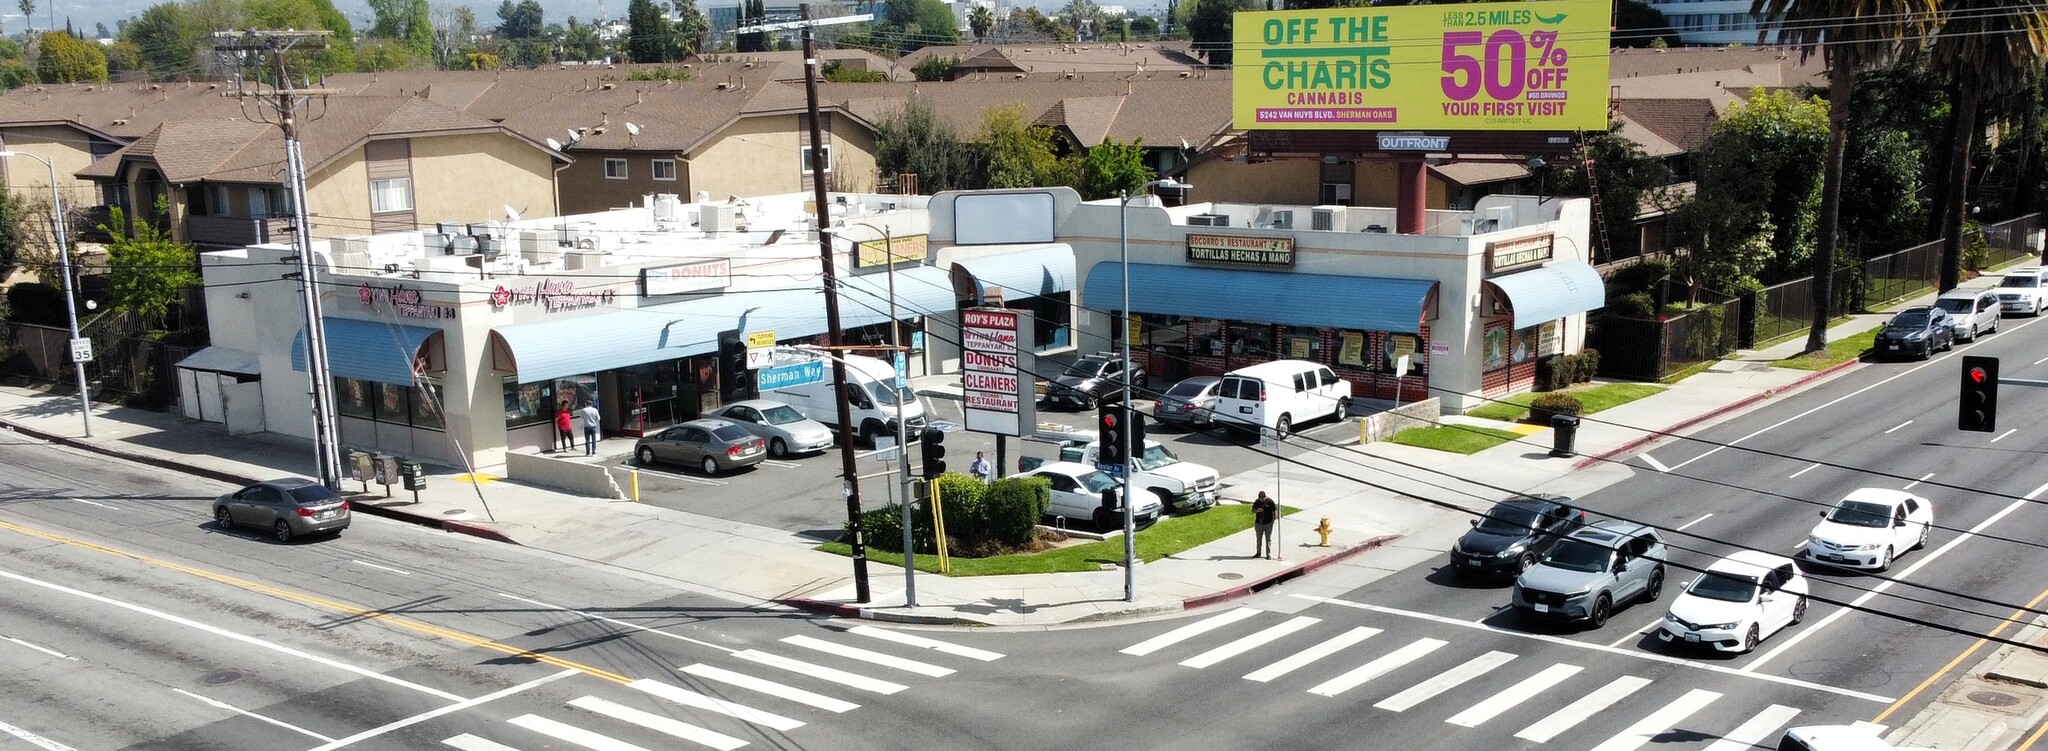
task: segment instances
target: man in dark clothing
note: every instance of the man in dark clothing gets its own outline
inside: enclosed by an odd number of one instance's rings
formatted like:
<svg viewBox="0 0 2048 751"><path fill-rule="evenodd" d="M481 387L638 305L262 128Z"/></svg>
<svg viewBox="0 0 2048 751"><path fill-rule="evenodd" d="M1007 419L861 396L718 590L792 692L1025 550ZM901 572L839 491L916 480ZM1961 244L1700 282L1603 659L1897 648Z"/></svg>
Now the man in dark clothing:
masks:
<svg viewBox="0 0 2048 751"><path fill-rule="evenodd" d="M1252 504L1254 518L1257 549L1254 556L1270 558L1276 554L1274 547L1274 526L1277 520L1278 504L1261 490Z"/></svg>

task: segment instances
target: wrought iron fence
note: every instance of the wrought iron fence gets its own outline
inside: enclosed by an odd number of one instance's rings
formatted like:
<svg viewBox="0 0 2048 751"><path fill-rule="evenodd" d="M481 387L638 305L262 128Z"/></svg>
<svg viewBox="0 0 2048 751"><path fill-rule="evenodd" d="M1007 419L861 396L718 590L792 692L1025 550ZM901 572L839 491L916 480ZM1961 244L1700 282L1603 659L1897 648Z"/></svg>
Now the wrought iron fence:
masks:
<svg viewBox="0 0 2048 751"><path fill-rule="evenodd" d="M175 364L197 348L149 339L91 334L94 346L94 359L86 364L87 379L96 391L117 393L138 398L142 406L168 405L174 402L177 394L173 369ZM6 325L6 359L0 362L0 372L43 382L70 385L75 377L71 361L68 329L30 324L12 323Z"/></svg>
<svg viewBox="0 0 2048 751"><path fill-rule="evenodd" d="M1685 314L1664 316L1657 319L1602 315L1589 318L1588 344L1600 352L1600 370L1603 375L1640 380L1656 381L1702 363L1718 359L1733 352L1738 347L1738 322L1741 318L1742 300L1732 299L1726 301L1707 303Z"/></svg>

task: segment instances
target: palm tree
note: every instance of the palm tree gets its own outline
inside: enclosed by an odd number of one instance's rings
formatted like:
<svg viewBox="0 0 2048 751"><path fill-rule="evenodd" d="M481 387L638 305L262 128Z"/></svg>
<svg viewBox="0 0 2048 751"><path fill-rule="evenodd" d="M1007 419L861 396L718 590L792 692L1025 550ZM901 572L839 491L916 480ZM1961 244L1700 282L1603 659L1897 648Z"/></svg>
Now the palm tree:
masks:
<svg viewBox="0 0 2048 751"><path fill-rule="evenodd" d="M1838 242L1841 196L1854 76L1863 67L1880 64L1896 53L1905 41L1921 36L1937 11L1935 0L1753 0L1751 13L1766 20L1759 41L1763 43L1774 30L1780 42L1800 47L1802 61L1819 51L1826 62L1829 86L1829 140L1825 163L1813 261L1813 319L1805 350L1816 351L1826 348L1826 331L1834 308L1832 287Z"/></svg>
<svg viewBox="0 0 2048 751"><path fill-rule="evenodd" d="M1941 3L1940 27L1930 50L1930 64L1949 75L1955 95L1944 198L1948 203L1944 225L1939 287L1942 292L1954 288L1960 281L1963 224L1966 219L1966 188L1973 146L1979 134L1978 116L1983 101L2025 90L2048 60L2048 4L2040 0L1947 0Z"/></svg>

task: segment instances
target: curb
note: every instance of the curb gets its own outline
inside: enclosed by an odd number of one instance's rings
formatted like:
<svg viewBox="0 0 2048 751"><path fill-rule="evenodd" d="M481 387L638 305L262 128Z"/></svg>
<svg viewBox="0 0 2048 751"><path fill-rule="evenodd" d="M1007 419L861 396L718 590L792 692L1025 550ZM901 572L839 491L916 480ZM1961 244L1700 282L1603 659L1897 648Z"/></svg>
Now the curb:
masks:
<svg viewBox="0 0 2048 751"><path fill-rule="evenodd" d="M871 620L885 622L920 625L989 626L986 622L953 616L926 615L870 609L856 604L833 602L804 597L776 598L776 603L792 608L830 617Z"/></svg>
<svg viewBox="0 0 2048 751"><path fill-rule="evenodd" d="M1189 610L1243 597L1321 568L1378 548L1390 542L1400 539L1403 535L1382 535L1329 555L1310 560L1249 582L1216 592L1187 598L1182 601L1182 609Z"/></svg>
<svg viewBox="0 0 2048 751"><path fill-rule="evenodd" d="M1764 400L1801 388L1814 382L1841 372L1861 363L1859 358L1834 365L1800 378L1782 387L1753 395L1677 422L1662 429L1630 440L1615 448L1597 455L1584 458L1573 465L1573 471L1586 469L1597 464L1608 462L1621 455L1633 452L1650 443L1672 437L1676 433L1704 422L1754 405Z"/></svg>
<svg viewBox="0 0 2048 751"><path fill-rule="evenodd" d="M439 520L439 527L447 532L469 535L488 540L515 545L521 544L497 530L486 526L453 520Z"/></svg>

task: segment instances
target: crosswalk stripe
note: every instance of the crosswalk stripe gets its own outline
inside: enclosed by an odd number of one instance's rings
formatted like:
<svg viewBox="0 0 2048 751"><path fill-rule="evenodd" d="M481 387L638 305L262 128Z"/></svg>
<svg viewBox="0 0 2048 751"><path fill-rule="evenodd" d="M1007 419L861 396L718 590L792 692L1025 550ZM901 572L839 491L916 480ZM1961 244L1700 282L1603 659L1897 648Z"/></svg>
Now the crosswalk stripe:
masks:
<svg viewBox="0 0 2048 751"><path fill-rule="evenodd" d="M1355 627L1348 631L1326 640L1243 676L1247 680L1267 682L1331 655L1382 632L1381 628Z"/></svg>
<svg viewBox="0 0 2048 751"><path fill-rule="evenodd" d="M931 650L956 656L987 662L1003 658L1003 654L991 651L959 645L887 629L864 625L848 628L848 633Z"/></svg>
<svg viewBox="0 0 2048 751"><path fill-rule="evenodd" d="M1375 704L1376 708L1397 712L1405 711L1444 692L1476 678L1516 658L1515 654L1497 651L1490 651L1413 686Z"/></svg>
<svg viewBox="0 0 2048 751"><path fill-rule="evenodd" d="M1201 634L1254 616L1263 611L1249 608L1238 608L1175 629L1120 650L1123 654L1143 656Z"/></svg>
<svg viewBox="0 0 2048 751"><path fill-rule="evenodd" d="M445 739L442 744L464 751L520 751L514 748L493 742L471 734L466 733Z"/></svg>
<svg viewBox="0 0 2048 751"><path fill-rule="evenodd" d="M1650 683L1649 679L1633 676L1622 676L1521 730L1516 737L1541 743L1546 742L1598 712L1612 705Z"/></svg>
<svg viewBox="0 0 2048 751"><path fill-rule="evenodd" d="M1674 729L1677 724L1720 697L1721 693L1700 689L1694 689L1635 723L1622 732L1595 747L1594 751L1632 751L1641 747L1655 737Z"/></svg>
<svg viewBox="0 0 2048 751"><path fill-rule="evenodd" d="M536 715L527 714L512 718L509 722L545 735L595 751L649 751L643 747L615 739L587 730Z"/></svg>
<svg viewBox="0 0 2048 751"><path fill-rule="evenodd" d="M573 706L663 733L670 736L707 746L723 751L731 751L747 745L747 741L694 725L593 696L585 696L568 702Z"/></svg>
<svg viewBox="0 0 2048 751"><path fill-rule="evenodd" d="M1431 638L1422 638L1347 672L1309 689L1310 693L1333 697L1422 657L1447 644L1447 641Z"/></svg>
<svg viewBox="0 0 2048 751"><path fill-rule="evenodd" d="M1489 697L1448 719L1448 723L1465 727L1475 727L1582 671L1582 666L1560 663L1551 666Z"/></svg>
<svg viewBox="0 0 2048 751"><path fill-rule="evenodd" d="M1764 742L1769 735L1790 722L1801 710L1793 707L1773 704L1723 736L1721 740L1707 747L1706 751L1744 751Z"/></svg>
<svg viewBox="0 0 2048 751"><path fill-rule="evenodd" d="M1273 626L1182 661L1180 665L1196 668L1207 668L1217 663L1306 628L1320 622L1318 617L1298 616L1290 620Z"/></svg>
<svg viewBox="0 0 2048 751"><path fill-rule="evenodd" d="M837 713L842 713L858 708L858 704L726 669L699 663L677 668L683 672L699 677Z"/></svg>
<svg viewBox="0 0 2048 751"><path fill-rule="evenodd" d="M650 679L639 679L626 686L675 703L715 712L780 731L788 731L803 726L802 721L771 713Z"/></svg>
<svg viewBox="0 0 2048 751"><path fill-rule="evenodd" d="M804 635L793 635L783 638L782 642L846 658L932 677L942 677L955 673L953 669L898 657L874 651L827 641Z"/></svg>
<svg viewBox="0 0 2048 751"><path fill-rule="evenodd" d="M865 676L756 650L749 649L734 653L735 657L863 690L886 695L906 690L907 686Z"/></svg>

